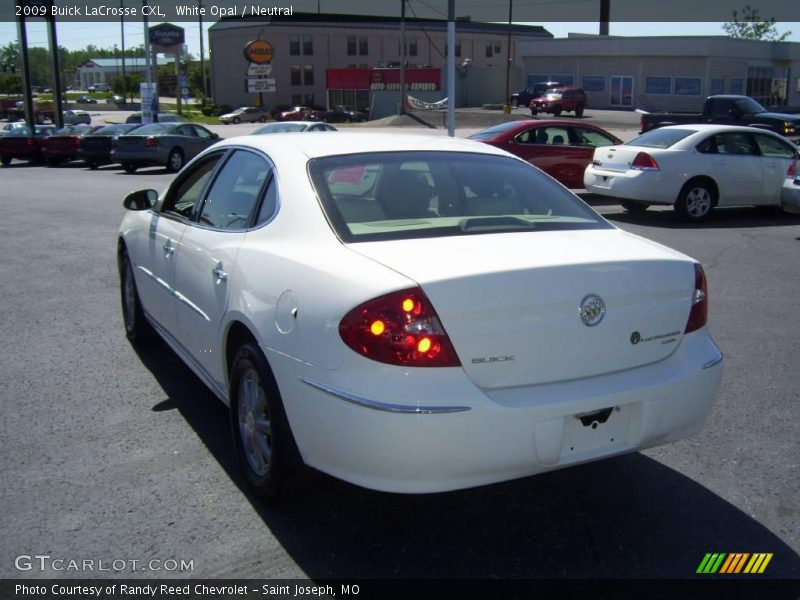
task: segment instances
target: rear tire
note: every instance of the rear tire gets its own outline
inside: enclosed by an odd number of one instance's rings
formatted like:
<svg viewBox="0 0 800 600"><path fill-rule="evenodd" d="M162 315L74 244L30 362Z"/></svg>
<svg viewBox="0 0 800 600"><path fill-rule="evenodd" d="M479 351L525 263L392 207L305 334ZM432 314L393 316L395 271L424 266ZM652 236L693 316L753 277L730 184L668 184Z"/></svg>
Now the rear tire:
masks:
<svg viewBox="0 0 800 600"><path fill-rule="evenodd" d="M679 194L675 204L675 210L682 219L693 222L700 222L708 219L712 212L716 203L716 190L713 186L706 182L694 180L686 183Z"/></svg>
<svg viewBox="0 0 800 600"><path fill-rule="evenodd" d="M531 114L533 117L537 116L538 112L537 110L533 109L530 110Z"/></svg>
<svg viewBox="0 0 800 600"><path fill-rule="evenodd" d="M265 123L267 120L268 119L264 116L262 116L259 118L259 122L261 123Z"/></svg>
<svg viewBox="0 0 800 600"><path fill-rule="evenodd" d="M582 116L584 112L584 105L582 104L578 104L575 109L575 113L576 117L582 117Z"/></svg>
<svg viewBox="0 0 800 600"><path fill-rule="evenodd" d="M296 484L307 475L288 422L278 388L268 364L256 343L248 342L240 347L232 363L230 374L230 416L233 439L248 482L258 496L273 500L286 500L297 491Z"/></svg>
<svg viewBox="0 0 800 600"><path fill-rule="evenodd" d="M512 98L509 104L513 108L518 108L519 106L519 101L517 98Z"/></svg>
<svg viewBox="0 0 800 600"><path fill-rule="evenodd" d="M99 163L94 162L90 162L89 164L88 162L88 168L91 170L97 170L99 166Z"/></svg>
<svg viewBox="0 0 800 600"><path fill-rule="evenodd" d="M167 163L167 170L170 172L177 172L183 167L184 163L184 158L183 153L177 148L172 150L168 156Z"/></svg>
<svg viewBox="0 0 800 600"><path fill-rule="evenodd" d="M552 114L556 117L560 116L562 112L562 108L559 106L555 106L552 112Z"/></svg>
<svg viewBox="0 0 800 600"><path fill-rule="evenodd" d="M138 166L128 163L124 164L123 165L123 169L124 169L126 173L132 174L136 172Z"/></svg>
<svg viewBox="0 0 800 600"><path fill-rule="evenodd" d="M233 124L239 124L240 122L240 118L238 117L234 117L232 120Z"/></svg>
<svg viewBox="0 0 800 600"><path fill-rule="evenodd" d="M621 201L621 206L627 211L631 213L639 214L643 213L647 210L650 205L649 204L631 201Z"/></svg>
<svg viewBox="0 0 800 600"><path fill-rule="evenodd" d="M11 164L12 158L10 157L3 157L1 158L0 159L0 164L2 164L4 166L8 166Z"/></svg>

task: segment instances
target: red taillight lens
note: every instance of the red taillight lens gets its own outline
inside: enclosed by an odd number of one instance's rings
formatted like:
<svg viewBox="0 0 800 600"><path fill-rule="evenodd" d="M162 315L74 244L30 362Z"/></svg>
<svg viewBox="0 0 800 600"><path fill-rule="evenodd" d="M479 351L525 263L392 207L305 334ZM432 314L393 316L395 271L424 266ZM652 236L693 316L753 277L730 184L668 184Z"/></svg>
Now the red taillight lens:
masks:
<svg viewBox="0 0 800 600"><path fill-rule="evenodd" d="M794 178L797 174L797 159L793 160L789 167L787 171L786 177L789 178Z"/></svg>
<svg viewBox="0 0 800 600"><path fill-rule="evenodd" d="M695 264L695 288L693 293L691 310L684 333L689 333L699 329L706 325L708 314L708 290L706 277L702 268L699 264Z"/></svg>
<svg viewBox="0 0 800 600"><path fill-rule="evenodd" d="M650 155L644 152L639 152L636 156L631 164L631 169L638 170L660 170L659 166L655 159Z"/></svg>
<svg viewBox="0 0 800 600"><path fill-rule="evenodd" d="M154 147L158 146L158 139L155 137L150 137L146 138L145 142L145 146L148 147Z"/></svg>
<svg viewBox="0 0 800 600"><path fill-rule="evenodd" d="M73 139L73 143L75 147L79 147L80 146L82 141L81 138L77 137Z"/></svg>
<svg viewBox="0 0 800 600"><path fill-rule="evenodd" d="M342 340L354 351L376 361L395 365L425 367L449 367L460 366L460 361L433 307L421 288L410 288L382 296L364 303L347 313L340 323L339 330Z"/></svg>
<svg viewBox="0 0 800 600"><path fill-rule="evenodd" d="M27 138L27 146L33 146L34 144L34 139L32 138Z"/></svg>

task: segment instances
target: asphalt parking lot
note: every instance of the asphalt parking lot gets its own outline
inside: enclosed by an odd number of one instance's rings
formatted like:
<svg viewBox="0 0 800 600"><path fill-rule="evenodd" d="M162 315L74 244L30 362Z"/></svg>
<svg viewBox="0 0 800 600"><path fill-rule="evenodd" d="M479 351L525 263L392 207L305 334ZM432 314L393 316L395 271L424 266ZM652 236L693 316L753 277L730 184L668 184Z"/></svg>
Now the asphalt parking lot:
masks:
<svg viewBox="0 0 800 600"><path fill-rule="evenodd" d="M800 440L797 356L800 328L795 302L800 296L800 218L767 209L720 209L709 223L687 226L663 208L633 217L611 202L591 202L613 224L691 255L704 264L710 285L710 329L726 357L723 385L704 432L692 439L649 451L504 484L438 495L402 496L367 491L321 476L304 499L275 511L249 495L236 463L227 423L227 411L164 344L136 350L125 339L120 313L115 251L124 193L136 188L163 188L173 177L158 167L128 175L116 166L90 171L79 162L52 169L16 161L0 172L0 254L4 260L0 331L2 343L2 470L0 577L93 576L89 573L17 570L15 556L44 553L63 560L193 560L193 571L122 571L123 576L371 578L691 578L706 552L774 552L764 577L800 578ZM212 127L225 136L252 126Z"/></svg>

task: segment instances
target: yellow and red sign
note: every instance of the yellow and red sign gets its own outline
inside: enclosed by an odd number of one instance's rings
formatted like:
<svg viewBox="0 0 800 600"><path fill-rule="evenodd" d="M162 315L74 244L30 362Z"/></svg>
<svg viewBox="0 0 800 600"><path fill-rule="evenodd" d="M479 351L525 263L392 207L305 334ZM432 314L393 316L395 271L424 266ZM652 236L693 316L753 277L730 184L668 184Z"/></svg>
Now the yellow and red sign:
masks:
<svg viewBox="0 0 800 600"><path fill-rule="evenodd" d="M272 60L274 49L271 43L265 40L258 39L248 42L243 49L245 59L254 64L267 64Z"/></svg>

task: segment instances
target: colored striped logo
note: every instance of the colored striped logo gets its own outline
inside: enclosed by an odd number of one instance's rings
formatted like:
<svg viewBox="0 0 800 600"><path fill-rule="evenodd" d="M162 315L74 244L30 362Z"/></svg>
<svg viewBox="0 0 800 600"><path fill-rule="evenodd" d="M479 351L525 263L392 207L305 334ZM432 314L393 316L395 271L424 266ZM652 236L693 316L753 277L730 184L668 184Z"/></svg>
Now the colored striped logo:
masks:
<svg viewBox="0 0 800 600"><path fill-rule="evenodd" d="M764 573L767 566L773 557L773 553L706 553L696 571L699 574L759 574Z"/></svg>

